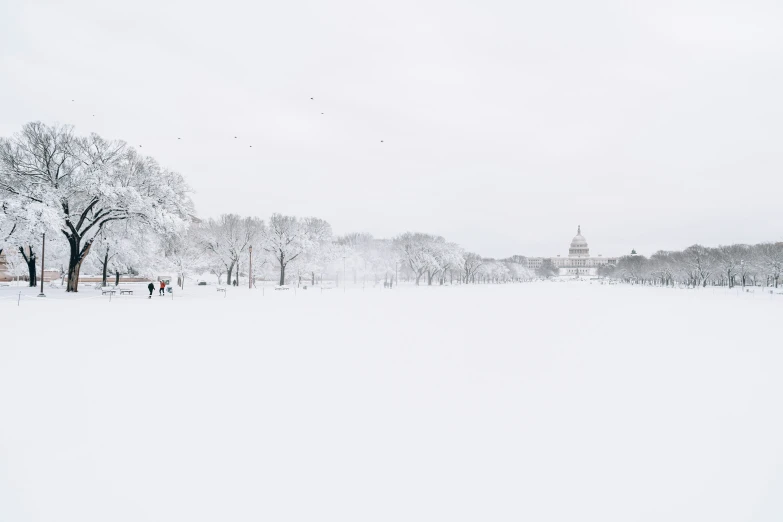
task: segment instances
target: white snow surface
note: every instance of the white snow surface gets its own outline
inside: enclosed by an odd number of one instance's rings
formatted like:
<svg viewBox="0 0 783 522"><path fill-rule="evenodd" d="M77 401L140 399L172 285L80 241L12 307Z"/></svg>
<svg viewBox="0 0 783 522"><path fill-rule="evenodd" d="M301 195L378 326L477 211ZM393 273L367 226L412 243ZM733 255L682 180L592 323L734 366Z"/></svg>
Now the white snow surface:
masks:
<svg viewBox="0 0 783 522"><path fill-rule="evenodd" d="M44 300L27 290L17 306L18 289L0 287L0 520L9 522L270 521L702 521L783 521L783 340L783 295L702 290L673 290L573 282L450 287L280 292L229 288L225 298L212 287L198 287L166 297L105 297L87 286L75 297L50 288Z"/></svg>

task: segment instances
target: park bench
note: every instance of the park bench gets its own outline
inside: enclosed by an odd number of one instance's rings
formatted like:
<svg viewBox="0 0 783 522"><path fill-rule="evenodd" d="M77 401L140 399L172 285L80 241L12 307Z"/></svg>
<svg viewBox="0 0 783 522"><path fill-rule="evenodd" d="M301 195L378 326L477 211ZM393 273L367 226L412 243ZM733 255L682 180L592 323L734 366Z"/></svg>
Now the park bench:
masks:
<svg viewBox="0 0 783 522"><path fill-rule="evenodd" d="M101 290L102 295L112 294L112 295L116 293L116 291L114 287L102 287Z"/></svg>
<svg viewBox="0 0 783 522"><path fill-rule="evenodd" d="M126 288L121 288L119 289L120 295L133 295L133 290Z"/></svg>
<svg viewBox="0 0 783 522"><path fill-rule="evenodd" d="M281 285L279 286L275 286L275 290L290 290L290 287L286 285Z"/></svg>
<svg viewBox="0 0 783 522"><path fill-rule="evenodd" d="M224 287L217 287L217 291L220 292L226 293L224 292L226 292L226 288Z"/></svg>

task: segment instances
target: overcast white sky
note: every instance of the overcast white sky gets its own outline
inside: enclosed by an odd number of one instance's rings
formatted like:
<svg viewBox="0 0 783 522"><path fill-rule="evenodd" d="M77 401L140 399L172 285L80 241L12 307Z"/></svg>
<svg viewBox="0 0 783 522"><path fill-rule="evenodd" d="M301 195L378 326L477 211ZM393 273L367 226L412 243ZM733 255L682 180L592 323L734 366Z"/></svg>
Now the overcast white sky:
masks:
<svg viewBox="0 0 783 522"><path fill-rule="evenodd" d="M565 254L579 223L594 254L617 255L636 249L644 253L690 245L783 240L783 215L779 203L783 187L783 1L641 1L404 1L234 2L151 1L117 2L0 0L0 134L8 136L29 120L75 124L77 132L124 139L188 178L200 217L229 212L266 217L273 212L318 216L330 221L336 233L366 231L383 238L408 230L438 233L486 256Z"/></svg>

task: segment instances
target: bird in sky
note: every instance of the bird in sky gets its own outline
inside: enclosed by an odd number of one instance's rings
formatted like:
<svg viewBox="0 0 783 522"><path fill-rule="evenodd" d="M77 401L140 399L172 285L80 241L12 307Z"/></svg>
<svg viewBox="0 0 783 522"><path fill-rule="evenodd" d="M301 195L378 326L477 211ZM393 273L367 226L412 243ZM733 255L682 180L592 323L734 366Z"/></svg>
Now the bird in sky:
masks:
<svg viewBox="0 0 783 522"><path fill-rule="evenodd" d="M314 98L312 97L309 99L314 100Z"/></svg>
<svg viewBox="0 0 783 522"><path fill-rule="evenodd" d="M384 140L379 141L382 143L384 143Z"/></svg>

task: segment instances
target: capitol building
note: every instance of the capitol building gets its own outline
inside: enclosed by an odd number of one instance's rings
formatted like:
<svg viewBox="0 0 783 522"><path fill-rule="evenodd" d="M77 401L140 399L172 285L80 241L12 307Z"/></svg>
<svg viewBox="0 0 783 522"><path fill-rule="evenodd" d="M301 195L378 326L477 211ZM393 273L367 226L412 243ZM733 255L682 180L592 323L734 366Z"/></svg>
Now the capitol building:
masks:
<svg viewBox="0 0 783 522"><path fill-rule="evenodd" d="M587 241L581 233L581 226L579 226L576 235L571 241L569 249L568 257L557 256L552 258L536 257L527 259L528 268L534 270L541 267L544 260L550 260L561 276L595 276L599 267L611 264L616 265L618 260L617 257L603 257L600 255L591 258Z"/></svg>

